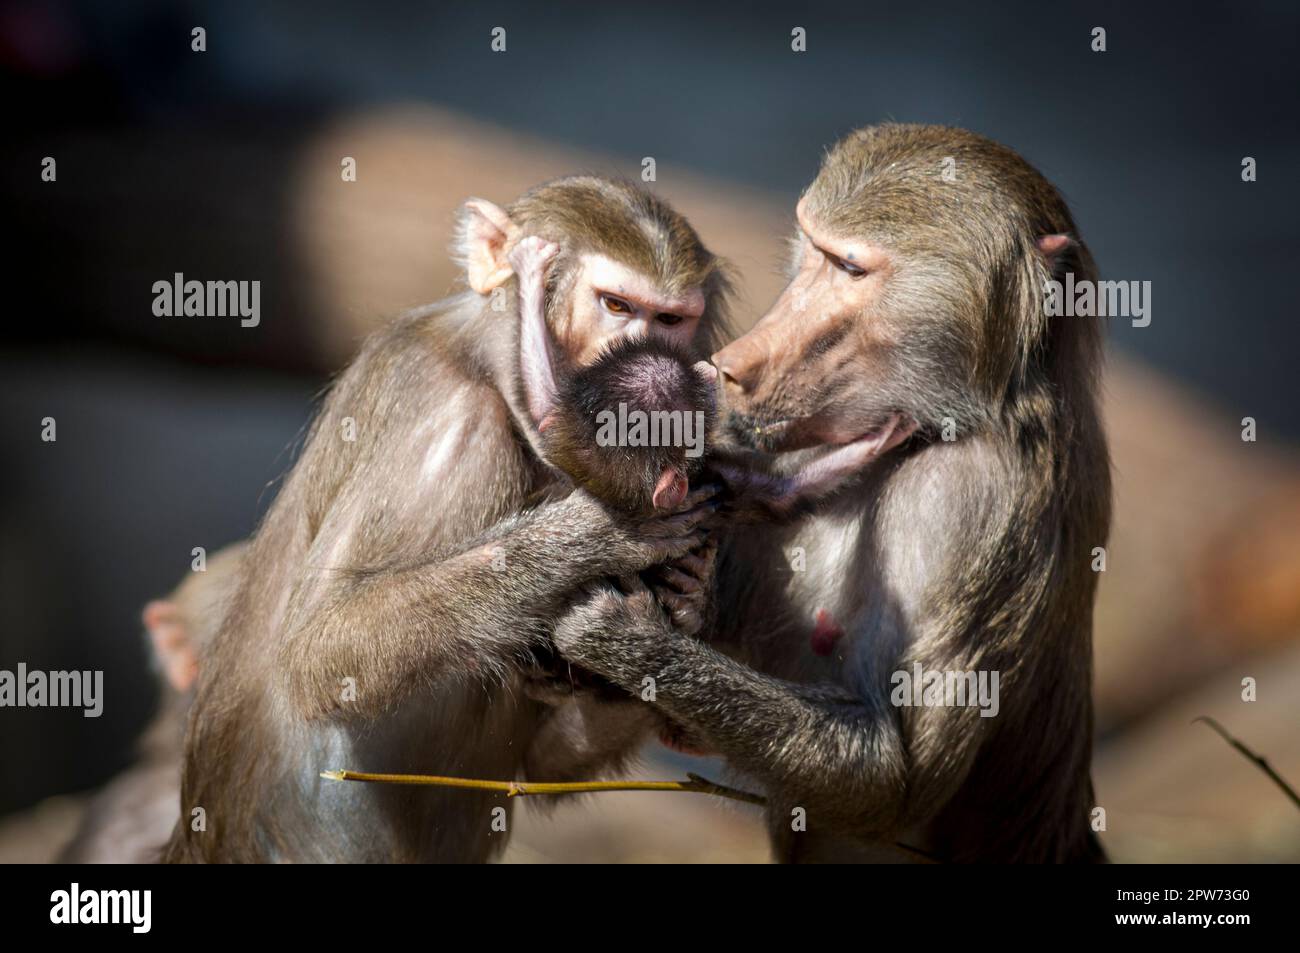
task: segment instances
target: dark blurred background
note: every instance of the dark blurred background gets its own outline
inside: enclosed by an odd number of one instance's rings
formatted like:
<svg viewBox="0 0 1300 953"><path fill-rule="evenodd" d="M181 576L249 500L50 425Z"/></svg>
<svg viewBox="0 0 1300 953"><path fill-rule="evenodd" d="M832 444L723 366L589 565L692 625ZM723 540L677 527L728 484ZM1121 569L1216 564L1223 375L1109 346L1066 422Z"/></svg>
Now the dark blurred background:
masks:
<svg viewBox="0 0 1300 953"><path fill-rule="evenodd" d="M1258 725L1275 740L1297 734L1299 575L1294 363L1300 338L1294 302L1300 157L1300 9L1294 3L1013 5L810 3L599 5L260 2L0 3L0 74L6 122L1 170L9 321L0 356L4 398L0 422L0 668L104 669L107 701L102 719L59 710L0 710L0 815L98 784L124 765L155 700L138 611L185 575L193 546L215 549L248 534L272 497L320 389L383 317L451 290L445 253L455 201L473 193L501 202L550 175L585 168L637 177L643 155L657 158L661 187L745 275L744 327L770 302L790 211L828 144L853 127L887 119L966 126L1017 148L1064 191L1106 278L1152 281L1152 325L1114 320L1109 410L1121 504L1098 628L1099 733L1117 800L1154 803L1131 778L1152 773L1147 752L1167 749L1160 718L1230 696L1242 673L1270 672L1284 706ZM242 329L237 318L155 318L151 285L178 272L193 278L262 281L261 325ZM1226 856L1296 856L1300 835L1272 806L1272 792L1229 752L1221 763L1260 799L1264 843ZM1194 807L1162 807L1139 838L1120 843L1135 858L1158 857ZM1258 445L1240 442L1241 417L1257 418ZM358 158L358 182L340 182L340 157ZM792 27L807 29L807 53L790 52ZM39 440L44 416L57 418L58 442ZM1258 160L1258 182L1241 181L1242 157ZM42 157L57 159L57 182L40 180ZM206 28L207 52L191 51L191 28ZM507 29L506 53L489 49L494 26ZM1096 26L1106 28L1106 53L1090 50ZM1295 744L1274 758L1300 764Z"/></svg>

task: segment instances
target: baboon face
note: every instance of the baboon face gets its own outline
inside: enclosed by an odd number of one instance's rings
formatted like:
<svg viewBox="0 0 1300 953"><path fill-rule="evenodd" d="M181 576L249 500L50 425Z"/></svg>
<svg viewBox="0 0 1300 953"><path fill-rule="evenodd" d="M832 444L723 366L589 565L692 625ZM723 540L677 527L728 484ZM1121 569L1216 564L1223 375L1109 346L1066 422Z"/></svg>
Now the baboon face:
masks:
<svg viewBox="0 0 1300 953"><path fill-rule="evenodd" d="M722 263L706 249L686 219L653 194L628 183L576 175L538 186L504 209L480 199L468 200L461 216L462 246L470 287L486 296L512 276L509 254L518 241L531 234L559 245L560 251L548 271L546 295L548 322L563 364L587 366L618 340L650 337L703 358L714 348L725 322L727 283Z"/></svg>
<svg viewBox="0 0 1300 953"><path fill-rule="evenodd" d="M569 361L578 366L590 365L605 350L619 340L652 337L682 348L690 347L705 309L705 295L698 286L676 295L668 293L651 277L605 255L588 253L575 256L573 277L556 309L556 338L563 353Z"/></svg>
<svg viewBox="0 0 1300 953"><path fill-rule="evenodd" d="M851 442L880 426L892 409L862 389L862 382L889 376L893 332L881 314L881 294L893 271L893 256L887 248L832 231L809 215L806 200L800 202L797 212L799 229L794 248L792 278L777 302L753 330L716 354L713 359L722 374L734 420L743 421L739 434L750 442L781 449Z"/></svg>
<svg viewBox="0 0 1300 953"><path fill-rule="evenodd" d="M686 219L652 193L625 182L578 176L550 182L527 193L509 207L508 214L519 235L535 235L560 245L548 293L548 320L561 352L572 366L587 366L617 340L651 337L688 352L700 337L708 338L719 319L725 285L718 260L706 249Z"/></svg>
<svg viewBox="0 0 1300 953"><path fill-rule="evenodd" d="M691 477L699 472L706 418L712 411L716 371L691 348L702 329L705 342L717 336L727 285L719 262L701 243L685 219L651 194L625 183L576 176L550 183L526 194L506 211L479 199L467 202L463 228L470 285L485 294L514 274L518 307L521 390L540 439L543 458L606 504L625 511L676 508L687 497Z"/></svg>
<svg viewBox="0 0 1300 953"><path fill-rule="evenodd" d="M1053 266L1084 270L1086 253L1071 236L1074 226L1060 197L1041 175L1010 150L972 133L938 127L887 125L858 130L836 145L799 203L789 284L771 310L750 332L713 355L723 379L732 430L742 440L776 450L852 442L875 431L894 412L928 427L946 416L974 426L997 417L999 403L1052 347L1048 336L1075 332L1047 327L1038 295Z"/></svg>

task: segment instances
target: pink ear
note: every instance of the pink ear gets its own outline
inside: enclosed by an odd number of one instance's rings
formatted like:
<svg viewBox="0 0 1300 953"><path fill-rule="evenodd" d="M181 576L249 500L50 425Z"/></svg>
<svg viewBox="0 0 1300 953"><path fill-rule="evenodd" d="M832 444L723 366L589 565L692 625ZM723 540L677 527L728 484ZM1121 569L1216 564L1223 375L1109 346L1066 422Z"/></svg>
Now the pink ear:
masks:
<svg viewBox="0 0 1300 953"><path fill-rule="evenodd" d="M659 510L669 510L676 509L685 499L689 491L689 483L687 477L678 470L670 467L664 470L655 488L652 498L653 506Z"/></svg>
<svg viewBox="0 0 1300 953"><path fill-rule="evenodd" d="M180 613L175 603L169 600L151 600L142 610L142 620L145 627L152 635L157 631L161 630L165 625L179 621Z"/></svg>
<svg viewBox="0 0 1300 953"><path fill-rule="evenodd" d="M1049 258L1053 258L1060 253L1072 243L1072 239L1066 234L1051 234L1042 236L1036 242L1039 251Z"/></svg>
<svg viewBox="0 0 1300 953"><path fill-rule="evenodd" d="M149 603L143 611L143 618L159 663L167 679L175 690L182 693L188 691L197 677L198 660L177 604L167 600L156 600Z"/></svg>
<svg viewBox="0 0 1300 953"><path fill-rule="evenodd" d="M505 259L505 247L518 236L519 229L504 210L485 200L471 198L462 206L462 248L458 249L466 262L466 275L471 288L479 294L486 295L507 280L513 273Z"/></svg>

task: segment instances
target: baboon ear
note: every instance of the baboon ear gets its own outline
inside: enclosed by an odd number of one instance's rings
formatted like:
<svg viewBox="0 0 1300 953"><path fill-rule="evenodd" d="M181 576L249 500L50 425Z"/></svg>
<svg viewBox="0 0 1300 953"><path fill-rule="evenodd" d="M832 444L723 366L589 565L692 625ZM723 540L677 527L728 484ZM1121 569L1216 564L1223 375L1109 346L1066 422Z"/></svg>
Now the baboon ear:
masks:
<svg viewBox="0 0 1300 953"><path fill-rule="evenodd" d="M462 207L459 232L460 256L464 263L470 287L479 294L486 295L506 281L513 273L506 258L506 249L518 237L519 229L504 210L487 200L473 198L466 201Z"/></svg>
<svg viewBox="0 0 1300 953"><path fill-rule="evenodd" d="M1039 237L1036 242L1038 250L1051 261L1055 260L1061 253L1074 243L1072 238L1065 234L1050 234Z"/></svg>
<svg viewBox="0 0 1300 953"><path fill-rule="evenodd" d="M1077 277L1081 277L1080 270L1080 256L1083 251L1082 242L1067 233L1049 233L1041 235L1035 240L1034 245L1040 259L1045 266L1049 276L1055 279L1061 278L1065 272L1074 271Z"/></svg>
<svg viewBox="0 0 1300 953"><path fill-rule="evenodd" d="M158 663L168 681L177 692L185 693L195 683L198 667L197 654L189 636L183 615L177 605L169 600L154 600L145 606L142 617Z"/></svg>
<svg viewBox="0 0 1300 953"><path fill-rule="evenodd" d="M670 467L664 470L659 479L653 493L652 500L653 506L658 510L674 510L684 501L689 492L689 480L680 470Z"/></svg>

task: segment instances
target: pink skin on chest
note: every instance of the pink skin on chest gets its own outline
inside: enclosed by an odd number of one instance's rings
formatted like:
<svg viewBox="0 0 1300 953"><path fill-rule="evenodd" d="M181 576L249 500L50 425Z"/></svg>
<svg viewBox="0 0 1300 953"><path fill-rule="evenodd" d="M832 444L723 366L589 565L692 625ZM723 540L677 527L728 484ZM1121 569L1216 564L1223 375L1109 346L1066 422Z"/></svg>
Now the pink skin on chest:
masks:
<svg viewBox="0 0 1300 953"><path fill-rule="evenodd" d="M813 653L819 656L826 657L831 655L838 640L845 634L843 629L834 619L829 610L822 608L815 613L815 625L810 637L810 644Z"/></svg>

